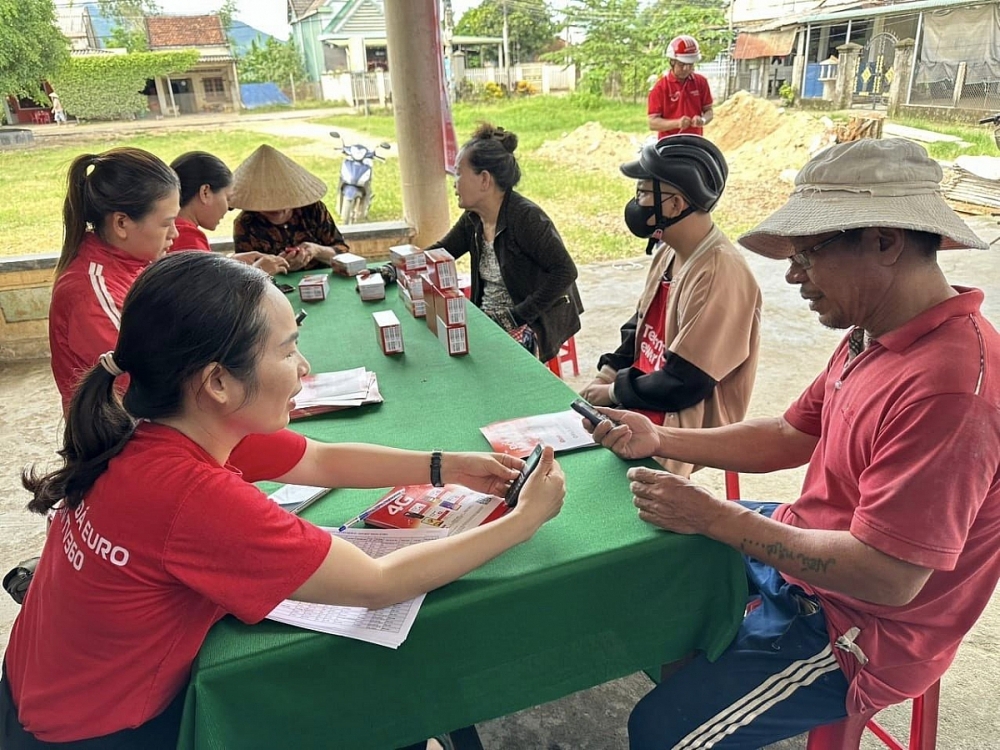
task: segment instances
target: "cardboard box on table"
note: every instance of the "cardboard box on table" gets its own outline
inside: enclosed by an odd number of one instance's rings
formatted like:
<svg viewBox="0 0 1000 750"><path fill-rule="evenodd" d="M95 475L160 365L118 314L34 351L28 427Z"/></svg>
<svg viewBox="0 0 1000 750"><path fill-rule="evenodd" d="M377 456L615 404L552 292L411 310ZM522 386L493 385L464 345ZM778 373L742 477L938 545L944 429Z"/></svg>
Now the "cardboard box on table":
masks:
<svg viewBox="0 0 1000 750"><path fill-rule="evenodd" d="M388 355L401 353L404 351L401 327L400 323L394 312L389 309L372 313L375 324L378 342L384 354Z"/></svg>
<svg viewBox="0 0 1000 750"><path fill-rule="evenodd" d="M329 274L324 273L322 274L310 274L301 278L298 284L298 290L300 301L305 302L321 301L327 298L329 290Z"/></svg>

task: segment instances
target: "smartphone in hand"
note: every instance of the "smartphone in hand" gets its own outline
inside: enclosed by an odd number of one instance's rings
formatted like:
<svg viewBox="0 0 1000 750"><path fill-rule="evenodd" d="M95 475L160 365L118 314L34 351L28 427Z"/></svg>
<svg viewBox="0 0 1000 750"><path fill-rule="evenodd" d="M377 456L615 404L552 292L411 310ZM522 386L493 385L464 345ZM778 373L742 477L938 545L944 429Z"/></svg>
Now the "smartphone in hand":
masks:
<svg viewBox="0 0 1000 750"><path fill-rule="evenodd" d="M519 476L511 484L505 496L505 503L510 508L515 507L518 501L520 493L526 481L538 466L543 452L543 446L539 442L527 458Z"/></svg>
<svg viewBox="0 0 1000 750"><path fill-rule="evenodd" d="M591 423L594 428L604 420L608 420L614 422L610 418L596 411L592 405L583 399L577 398L571 404L571 408L580 414Z"/></svg>

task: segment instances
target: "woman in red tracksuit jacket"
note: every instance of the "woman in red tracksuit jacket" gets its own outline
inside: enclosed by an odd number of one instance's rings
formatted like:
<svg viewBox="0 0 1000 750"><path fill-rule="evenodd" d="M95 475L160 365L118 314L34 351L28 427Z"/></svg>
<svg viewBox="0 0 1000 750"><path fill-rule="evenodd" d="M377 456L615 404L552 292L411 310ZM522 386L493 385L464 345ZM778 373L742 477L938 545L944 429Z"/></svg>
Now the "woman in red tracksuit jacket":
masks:
<svg viewBox="0 0 1000 750"><path fill-rule="evenodd" d="M64 240L57 268L48 317L52 372L66 412L73 392L81 376L95 364L102 353L114 348L117 341L122 301L139 273L168 250L177 234L174 222L179 212L179 181L174 171L155 155L136 148L116 148L100 154L82 154L70 166L64 209Z"/></svg>

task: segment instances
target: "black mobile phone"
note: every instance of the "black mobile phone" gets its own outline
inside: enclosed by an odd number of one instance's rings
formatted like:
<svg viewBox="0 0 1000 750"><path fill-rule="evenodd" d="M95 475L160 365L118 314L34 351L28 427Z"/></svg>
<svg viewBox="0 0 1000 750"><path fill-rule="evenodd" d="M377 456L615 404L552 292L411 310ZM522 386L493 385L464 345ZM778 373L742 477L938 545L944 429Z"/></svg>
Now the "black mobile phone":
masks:
<svg viewBox="0 0 1000 750"><path fill-rule="evenodd" d="M285 283L277 283L276 281L276 285L281 292L285 294L289 294L295 292L295 287L289 284Z"/></svg>
<svg viewBox="0 0 1000 750"><path fill-rule="evenodd" d="M594 428L603 420L609 420L610 418L596 411L592 405L583 399L577 398L571 404L571 408L580 414L591 423Z"/></svg>
<svg viewBox="0 0 1000 750"><path fill-rule="evenodd" d="M505 496L506 505L511 508L515 507L518 501L520 493L525 483L529 477L537 467L540 461L544 447L539 443L525 460L525 465L522 469L520 474L511 484Z"/></svg>

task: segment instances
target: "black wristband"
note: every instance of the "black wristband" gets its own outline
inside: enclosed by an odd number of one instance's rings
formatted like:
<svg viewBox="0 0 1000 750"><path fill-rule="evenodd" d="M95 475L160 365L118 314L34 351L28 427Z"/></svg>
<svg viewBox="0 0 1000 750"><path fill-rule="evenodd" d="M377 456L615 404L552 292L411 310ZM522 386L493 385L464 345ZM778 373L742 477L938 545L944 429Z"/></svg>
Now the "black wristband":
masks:
<svg viewBox="0 0 1000 750"><path fill-rule="evenodd" d="M431 484L436 487L442 487L443 485L441 474L442 453L439 451L433 451L431 455L430 468L430 476Z"/></svg>

